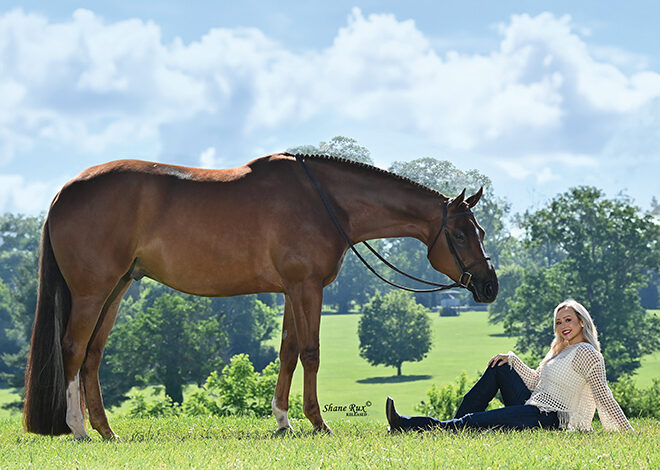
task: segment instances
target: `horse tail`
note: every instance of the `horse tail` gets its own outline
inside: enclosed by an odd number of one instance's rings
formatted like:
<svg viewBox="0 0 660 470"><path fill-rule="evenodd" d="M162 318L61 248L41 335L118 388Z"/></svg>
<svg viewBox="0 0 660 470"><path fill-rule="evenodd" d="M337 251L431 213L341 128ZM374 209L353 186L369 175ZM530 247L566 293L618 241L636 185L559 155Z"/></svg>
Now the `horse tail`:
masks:
<svg viewBox="0 0 660 470"><path fill-rule="evenodd" d="M28 432L49 435L59 435L71 432L66 423L66 389L61 341L71 312L71 293L58 265L53 250L49 233L49 222L47 218L42 233L39 275L38 297L25 376L25 400L23 414L23 427Z"/></svg>

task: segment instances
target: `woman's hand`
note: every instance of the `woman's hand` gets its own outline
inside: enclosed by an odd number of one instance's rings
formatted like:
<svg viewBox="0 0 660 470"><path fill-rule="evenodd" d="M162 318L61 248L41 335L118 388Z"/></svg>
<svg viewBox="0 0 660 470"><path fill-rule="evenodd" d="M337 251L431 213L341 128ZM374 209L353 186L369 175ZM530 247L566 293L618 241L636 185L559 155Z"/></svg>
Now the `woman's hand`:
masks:
<svg viewBox="0 0 660 470"><path fill-rule="evenodd" d="M507 354L497 354L491 358L488 364L489 367L495 367L500 365L509 363L509 355Z"/></svg>

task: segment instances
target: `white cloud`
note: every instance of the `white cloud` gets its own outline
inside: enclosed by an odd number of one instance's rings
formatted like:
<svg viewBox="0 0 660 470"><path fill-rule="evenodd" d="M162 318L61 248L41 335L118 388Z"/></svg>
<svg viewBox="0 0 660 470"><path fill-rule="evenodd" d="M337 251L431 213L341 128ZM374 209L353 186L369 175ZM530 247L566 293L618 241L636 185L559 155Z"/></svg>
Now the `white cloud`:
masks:
<svg viewBox="0 0 660 470"><path fill-rule="evenodd" d="M27 182L24 177L17 175L12 175L0 174L0 211L4 212L10 210L20 213L33 214L41 211L48 207L54 195L59 188L59 184L39 182Z"/></svg>
<svg viewBox="0 0 660 470"><path fill-rule="evenodd" d="M558 175L554 173L552 169L548 167L544 167L536 173L536 179L539 184L544 184L554 180L560 179Z"/></svg>
<svg viewBox="0 0 660 470"><path fill-rule="evenodd" d="M598 158L591 155L563 153L548 153L546 154L530 154L525 156L524 159L497 159L494 161L495 165L505 171L508 176L516 180L524 180L532 177L537 184L544 184L559 178L559 174L576 171L592 171L600 167Z"/></svg>
<svg viewBox="0 0 660 470"><path fill-rule="evenodd" d="M244 133L296 124L324 114L352 120L373 122L384 129L406 130L453 149L483 148L531 131L542 147L549 138L559 142L571 130L563 127L572 116L587 117L594 137L605 138L605 124L615 115L633 112L660 95L660 74L643 70L627 75L617 66L627 59L622 50L608 63L602 49L593 54L569 17L515 15L498 29L502 37L500 47L486 55L469 55L454 51L441 58L412 20L400 21L390 14L365 15L355 8L329 48L295 54L254 28L212 29L197 42L163 44L158 24L132 19L108 24L89 10L77 10L69 22L51 23L45 17L16 10L0 16L0 97L6 98L7 108L0 112L0 126L16 137L2 148L6 157L16 153L21 139L42 138L79 146L86 151L102 151L118 141L158 142L162 126L198 119L234 127Z"/></svg>
<svg viewBox="0 0 660 470"><path fill-rule="evenodd" d="M215 155L217 150L213 147L209 147L204 151L201 154L199 158L199 166L203 168L216 168L217 166Z"/></svg>
<svg viewBox="0 0 660 470"><path fill-rule="evenodd" d="M400 21L392 14L365 15L355 8L328 48L298 52L289 49L254 28L213 28L197 41L164 43L158 24L132 19L110 23L88 10L77 10L69 21L54 22L40 15L13 10L0 17L0 165L38 148L57 147L64 152L106 155L118 149L138 149L151 158L158 158L160 149L199 156L200 162L219 164L211 149L219 148L220 142L191 138L187 131L223 136L253 148L262 146L266 139L315 120L370 126L370 133L404 133L451 152L509 156L496 164L513 177L550 181L556 173L552 165L588 167L613 153L602 149L620 149L640 135L639 129L658 129L659 115L647 110L660 96L660 73L648 70L644 57L621 49L591 44L587 32L568 17L544 13L537 16L515 15L497 29L500 44L487 53L438 52L436 44L442 39L426 37L411 20ZM628 126L609 144L613 129L623 122ZM336 135L330 127L325 136Z"/></svg>
<svg viewBox="0 0 660 470"><path fill-rule="evenodd" d="M656 98L636 112L626 117L613 133L603 150L603 155L613 160L619 159L629 159L636 162L660 161L660 98Z"/></svg>

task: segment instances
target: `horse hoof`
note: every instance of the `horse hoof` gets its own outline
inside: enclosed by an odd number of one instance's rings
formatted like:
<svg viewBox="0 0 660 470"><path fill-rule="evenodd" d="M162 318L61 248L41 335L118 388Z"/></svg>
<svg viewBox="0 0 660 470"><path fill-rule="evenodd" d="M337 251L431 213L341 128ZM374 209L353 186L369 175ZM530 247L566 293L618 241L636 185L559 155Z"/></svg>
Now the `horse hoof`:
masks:
<svg viewBox="0 0 660 470"><path fill-rule="evenodd" d="M97 429L97 431L105 441L121 441L120 437L116 434L109 428L103 430L102 431Z"/></svg>
<svg viewBox="0 0 660 470"><path fill-rule="evenodd" d="M294 429L289 426L288 426L277 429L277 431L275 431L275 435L278 436L286 436L294 434Z"/></svg>
<svg viewBox="0 0 660 470"><path fill-rule="evenodd" d="M85 434L78 436L74 436L74 440L77 442L88 442L92 440L87 434Z"/></svg>
<svg viewBox="0 0 660 470"><path fill-rule="evenodd" d="M314 430L314 434L318 434L333 435L333 433L329 427L324 423L320 426L315 428Z"/></svg>

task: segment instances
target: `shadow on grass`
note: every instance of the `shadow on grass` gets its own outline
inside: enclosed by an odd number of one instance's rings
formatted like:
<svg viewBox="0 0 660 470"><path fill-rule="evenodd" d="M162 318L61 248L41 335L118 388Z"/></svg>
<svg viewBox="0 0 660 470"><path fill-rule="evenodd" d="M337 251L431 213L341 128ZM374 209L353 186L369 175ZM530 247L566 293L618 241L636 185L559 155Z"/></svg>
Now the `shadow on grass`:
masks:
<svg viewBox="0 0 660 470"><path fill-rule="evenodd" d="M362 379L356 381L357 383L366 384L398 383L411 382L430 379L433 377L430 375L400 375L402 376L379 377L373 377Z"/></svg>

